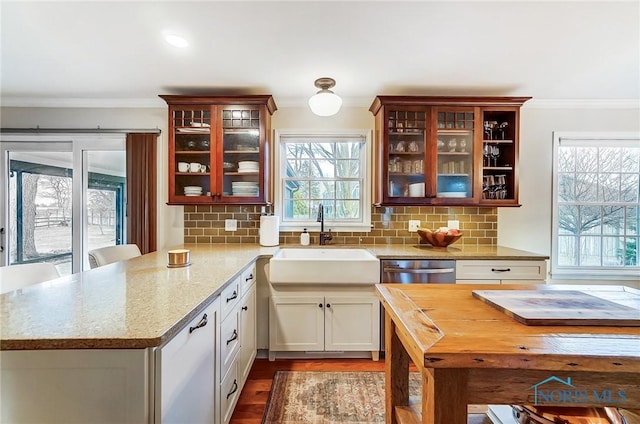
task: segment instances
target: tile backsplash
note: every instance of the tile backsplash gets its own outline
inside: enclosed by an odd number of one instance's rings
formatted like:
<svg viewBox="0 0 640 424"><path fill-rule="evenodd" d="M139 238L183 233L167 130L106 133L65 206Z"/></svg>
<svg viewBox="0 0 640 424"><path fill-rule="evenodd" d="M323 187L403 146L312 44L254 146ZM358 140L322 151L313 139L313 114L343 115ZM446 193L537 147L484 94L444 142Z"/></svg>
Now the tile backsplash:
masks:
<svg viewBox="0 0 640 424"><path fill-rule="evenodd" d="M419 240L417 233L408 232L408 220L420 220L422 227L433 229L447 225L447 220L458 220L464 235L457 243L468 245L497 245L497 209L490 207L395 206L393 207L372 207L372 230L368 232L333 232L333 240L329 244L356 244L417 244ZM199 205L184 207L184 242L209 244L226 243L259 243L260 206L248 205ZM280 244L299 244L300 232L280 232ZM225 231L225 219L237 219L237 231ZM318 244L318 230L310 230L311 244ZM325 230L332 227L325 223Z"/></svg>

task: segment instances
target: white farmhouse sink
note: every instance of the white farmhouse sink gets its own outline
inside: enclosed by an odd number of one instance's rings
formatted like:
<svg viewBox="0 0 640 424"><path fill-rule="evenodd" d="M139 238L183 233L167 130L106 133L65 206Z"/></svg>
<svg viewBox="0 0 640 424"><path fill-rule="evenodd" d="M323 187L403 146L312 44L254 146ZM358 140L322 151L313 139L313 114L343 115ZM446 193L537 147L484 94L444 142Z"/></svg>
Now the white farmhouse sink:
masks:
<svg viewBox="0 0 640 424"><path fill-rule="evenodd" d="M334 248L282 248L277 251L270 261L269 272L270 283L279 284L375 284L379 282L380 274L380 268L379 259L366 249Z"/></svg>

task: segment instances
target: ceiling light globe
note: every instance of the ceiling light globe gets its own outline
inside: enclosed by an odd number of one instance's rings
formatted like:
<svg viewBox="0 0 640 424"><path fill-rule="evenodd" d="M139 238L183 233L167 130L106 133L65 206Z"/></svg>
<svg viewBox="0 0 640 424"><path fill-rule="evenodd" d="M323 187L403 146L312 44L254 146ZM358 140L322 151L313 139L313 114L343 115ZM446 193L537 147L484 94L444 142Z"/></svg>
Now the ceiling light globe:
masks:
<svg viewBox="0 0 640 424"><path fill-rule="evenodd" d="M184 48L188 46L188 43L186 39L176 34L166 34L165 37L165 41L172 46L179 48Z"/></svg>
<svg viewBox="0 0 640 424"><path fill-rule="evenodd" d="M313 113L319 116L331 116L336 114L340 109L342 105L342 99L334 93L328 90L322 90L309 99L308 103Z"/></svg>

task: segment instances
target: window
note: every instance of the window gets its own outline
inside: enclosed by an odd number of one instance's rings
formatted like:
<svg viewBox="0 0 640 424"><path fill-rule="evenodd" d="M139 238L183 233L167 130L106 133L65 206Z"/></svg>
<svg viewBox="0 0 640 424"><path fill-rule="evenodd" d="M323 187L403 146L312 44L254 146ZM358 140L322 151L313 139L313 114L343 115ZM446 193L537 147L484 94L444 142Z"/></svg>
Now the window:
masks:
<svg viewBox="0 0 640 424"><path fill-rule="evenodd" d="M638 247L639 236L638 227L640 219L640 136L636 134L583 134L555 133L554 138L553 220L552 255L552 275L576 278L603 278L612 279L637 278L640 267Z"/></svg>
<svg viewBox="0 0 640 424"><path fill-rule="evenodd" d="M125 134L56 134L2 133L0 137L0 202L4 207L0 208L0 225L6 230L5 248L0 257L0 265L36 262L51 262L55 264L60 274L65 275L89 268L87 252L97 247L126 243L125 191L126 175Z"/></svg>
<svg viewBox="0 0 640 424"><path fill-rule="evenodd" d="M369 137L366 131L342 131L338 133L316 133L279 131L276 136L279 148L279 153L276 166L277 173L276 178L277 183L276 192L277 206L280 216L282 230L295 231L319 226L316 219L319 203L324 206L325 227L345 231L370 231L370 222L368 153Z"/></svg>

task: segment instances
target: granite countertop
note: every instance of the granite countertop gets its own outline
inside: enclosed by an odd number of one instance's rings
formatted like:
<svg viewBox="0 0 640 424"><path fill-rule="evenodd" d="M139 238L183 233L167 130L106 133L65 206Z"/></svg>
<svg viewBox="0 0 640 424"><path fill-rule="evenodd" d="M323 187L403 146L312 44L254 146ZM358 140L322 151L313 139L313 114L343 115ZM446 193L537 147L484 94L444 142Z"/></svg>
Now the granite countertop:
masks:
<svg viewBox="0 0 640 424"><path fill-rule="evenodd" d="M281 247L301 247L284 245L273 247L234 244L222 245L194 245L183 246L191 251L191 266L183 268L167 268L167 249L61 278L0 295L0 350L48 349L101 349L124 348L137 349L159 346L168 340L219 294L227 283L237 276L247 265L261 257L269 258ZM405 257L427 258L543 260L549 257L518 250L499 247L466 247L442 249L399 245L375 246L345 246L368 248L381 259Z"/></svg>

